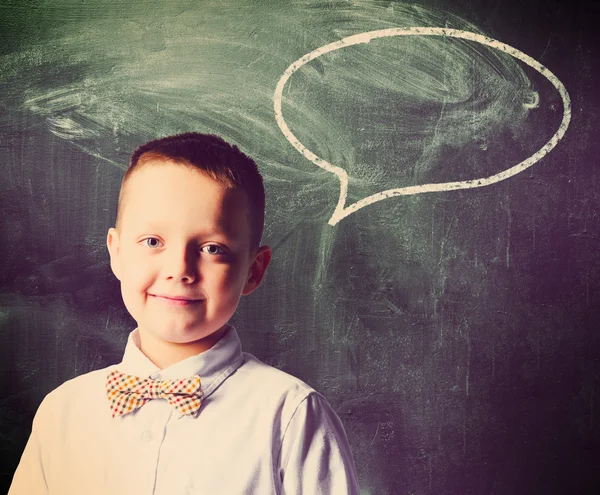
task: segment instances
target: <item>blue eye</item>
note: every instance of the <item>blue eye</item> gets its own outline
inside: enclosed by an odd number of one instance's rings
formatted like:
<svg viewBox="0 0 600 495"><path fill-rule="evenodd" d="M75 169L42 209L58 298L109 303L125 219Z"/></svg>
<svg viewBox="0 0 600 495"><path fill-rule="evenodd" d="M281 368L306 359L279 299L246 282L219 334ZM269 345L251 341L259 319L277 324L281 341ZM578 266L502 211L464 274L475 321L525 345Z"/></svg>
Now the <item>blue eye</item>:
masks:
<svg viewBox="0 0 600 495"><path fill-rule="evenodd" d="M202 247L201 250L202 251L212 255L218 255L225 254L225 251L219 246L214 244L210 244Z"/></svg>
<svg viewBox="0 0 600 495"><path fill-rule="evenodd" d="M148 247L153 248L159 247L160 243L160 241L156 238L152 237L150 238L144 239L144 242Z"/></svg>

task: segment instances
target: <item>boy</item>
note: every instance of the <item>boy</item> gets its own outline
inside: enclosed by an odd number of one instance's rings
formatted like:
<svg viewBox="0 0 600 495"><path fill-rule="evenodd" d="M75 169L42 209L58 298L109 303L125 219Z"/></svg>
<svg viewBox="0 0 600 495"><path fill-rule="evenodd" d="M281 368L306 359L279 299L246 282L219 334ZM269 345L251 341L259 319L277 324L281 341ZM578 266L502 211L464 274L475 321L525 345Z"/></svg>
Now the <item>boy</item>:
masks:
<svg viewBox="0 0 600 495"><path fill-rule="evenodd" d="M72 379L46 396L35 415L31 435L9 490L9 495L65 494L226 494L358 494L358 486L354 464L342 425L323 397L304 383L243 353L236 330L227 323L242 297L254 291L261 282L271 258L269 246L260 246L264 220L264 188L256 164L236 147L215 136L189 133L151 141L136 150L122 184L115 228L109 229L107 240L112 270L120 282L124 303L138 326L129 336L122 363Z"/></svg>

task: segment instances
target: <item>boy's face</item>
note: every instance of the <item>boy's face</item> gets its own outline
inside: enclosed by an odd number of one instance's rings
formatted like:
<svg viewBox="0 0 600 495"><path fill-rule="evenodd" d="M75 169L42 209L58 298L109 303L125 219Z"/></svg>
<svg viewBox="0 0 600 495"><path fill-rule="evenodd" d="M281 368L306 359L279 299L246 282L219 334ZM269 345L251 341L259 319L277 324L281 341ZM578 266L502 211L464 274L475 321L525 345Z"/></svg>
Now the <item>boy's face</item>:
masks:
<svg viewBox="0 0 600 495"><path fill-rule="evenodd" d="M170 352L173 348L179 348L179 359L210 348L220 337L225 325L233 314L241 296L251 293L260 283L270 259L270 249L266 246L250 253L250 225L246 195L242 191L231 190L197 170L157 159L146 163L127 180L119 230L110 228L107 241L113 272L120 281L123 299L129 312L138 324L143 350L144 342L153 343L154 353ZM148 356L157 364L158 357Z"/></svg>

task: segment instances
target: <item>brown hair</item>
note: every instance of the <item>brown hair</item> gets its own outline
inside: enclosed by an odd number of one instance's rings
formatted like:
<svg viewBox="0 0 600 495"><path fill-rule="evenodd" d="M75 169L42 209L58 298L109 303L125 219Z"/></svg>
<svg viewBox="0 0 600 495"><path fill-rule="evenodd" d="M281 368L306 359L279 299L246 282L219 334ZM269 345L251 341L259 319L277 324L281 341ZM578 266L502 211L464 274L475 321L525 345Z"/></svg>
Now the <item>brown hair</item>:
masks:
<svg viewBox="0 0 600 495"><path fill-rule="evenodd" d="M162 138L150 141L137 148L131 158L129 167L122 181L121 190L117 207L117 228L120 222L125 185L132 174L146 163L155 159L165 159L177 165L190 166L230 188L244 191L248 200L251 235L251 250L258 248L260 244L264 227L265 195L262 177L255 162L236 146L228 143L218 136L192 132Z"/></svg>

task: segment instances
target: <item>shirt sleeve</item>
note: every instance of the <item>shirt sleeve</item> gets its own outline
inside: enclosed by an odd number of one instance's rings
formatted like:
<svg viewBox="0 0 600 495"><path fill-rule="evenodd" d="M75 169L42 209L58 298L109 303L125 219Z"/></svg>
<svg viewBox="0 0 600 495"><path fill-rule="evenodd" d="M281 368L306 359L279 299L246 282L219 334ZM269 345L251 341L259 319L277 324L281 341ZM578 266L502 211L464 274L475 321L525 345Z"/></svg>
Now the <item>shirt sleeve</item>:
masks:
<svg viewBox="0 0 600 495"><path fill-rule="evenodd" d="M40 430L47 400L44 400L38 409L33 421L32 431L25 448L18 466L13 477L12 483L9 489L8 495L43 495L48 494L48 490L45 477L44 471L42 450L40 436Z"/></svg>
<svg viewBox="0 0 600 495"><path fill-rule="evenodd" d="M282 495L304 494L327 495L342 494L359 495L359 488L355 466L347 437L340 420L325 399L317 393L313 392L304 399L296 409L284 434L281 451L280 477L282 484Z"/></svg>

